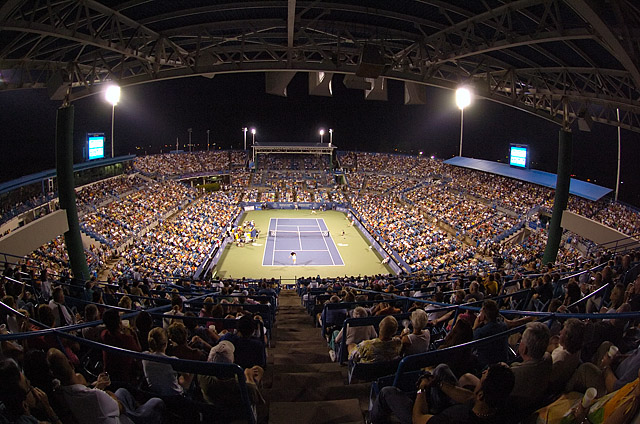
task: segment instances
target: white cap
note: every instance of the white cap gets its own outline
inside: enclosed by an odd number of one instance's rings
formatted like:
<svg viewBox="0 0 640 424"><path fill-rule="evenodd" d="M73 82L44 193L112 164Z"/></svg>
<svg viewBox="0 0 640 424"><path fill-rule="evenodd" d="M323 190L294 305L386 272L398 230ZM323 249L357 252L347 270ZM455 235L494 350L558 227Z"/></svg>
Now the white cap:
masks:
<svg viewBox="0 0 640 424"><path fill-rule="evenodd" d="M208 358L208 362L229 363L234 363L234 354L235 348L233 344L227 340L223 340L216 345L211 348Z"/></svg>

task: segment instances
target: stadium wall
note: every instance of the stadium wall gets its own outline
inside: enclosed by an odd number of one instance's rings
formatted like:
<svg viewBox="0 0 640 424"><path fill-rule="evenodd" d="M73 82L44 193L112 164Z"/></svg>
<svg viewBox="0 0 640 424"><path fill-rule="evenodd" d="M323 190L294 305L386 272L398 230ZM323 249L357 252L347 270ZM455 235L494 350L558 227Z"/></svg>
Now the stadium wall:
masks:
<svg viewBox="0 0 640 424"><path fill-rule="evenodd" d="M68 231L68 227L66 210L58 210L38 219L33 221L13 231L0 239L0 252L20 256L25 256L32 252L41 246L52 241L58 236Z"/></svg>
<svg viewBox="0 0 640 424"><path fill-rule="evenodd" d="M571 231L600 245L607 244L611 244L610 248L615 248L612 242L620 241L624 240L626 250L640 247L640 240L630 237L623 233L608 227L605 225L593 220L576 214L567 210L563 212L561 225L563 229Z"/></svg>

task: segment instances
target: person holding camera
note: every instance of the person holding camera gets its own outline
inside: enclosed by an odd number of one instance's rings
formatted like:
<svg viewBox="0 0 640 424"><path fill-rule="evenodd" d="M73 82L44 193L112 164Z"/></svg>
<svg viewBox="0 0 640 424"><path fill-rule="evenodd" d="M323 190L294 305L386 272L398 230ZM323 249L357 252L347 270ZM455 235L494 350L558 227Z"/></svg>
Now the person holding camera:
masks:
<svg viewBox="0 0 640 424"><path fill-rule="evenodd" d="M448 382L430 373L425 374L418 380L415 401L412 400L410 395L393 386L383 388L374 402L370 411L369 421L373 424L380 424L388 422L388 415L393 414L403 424L454 424L473 424L484 423L499 424L509 422L509 418L503 407L507 400L515 384L515 376L510 367L504 363L498 363L487 366L473 391ZM456 403L439 412L434 413L429 402L434 389L440 390Z"/></svg>

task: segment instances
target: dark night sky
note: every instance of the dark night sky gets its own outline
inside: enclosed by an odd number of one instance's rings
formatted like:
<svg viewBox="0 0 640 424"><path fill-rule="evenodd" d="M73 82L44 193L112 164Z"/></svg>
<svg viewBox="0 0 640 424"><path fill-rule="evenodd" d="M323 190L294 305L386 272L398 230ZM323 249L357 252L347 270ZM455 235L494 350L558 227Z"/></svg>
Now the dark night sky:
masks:
<svg viewBox="0 0 640 424"><path fill-rule="evenodd" d="M334 143L340 150L424 152L445 159L458 154L460 114L454 102L453 92L428 87L426 106L404 106L402 82L390 81L388 102L366 101L362 91L345 89L340 75L333 76L333 98L309 96L307 74L299 73L289 86L287 99L264 94L265 74L219 75L212 79L198 77L152 83L123 89L120 103L116 107L115 127L116 155L154 153L175 148L176 136L182 145L188 141L187 128L193 128L193 142L206 150L206 130L211 129L211 141L224 148L240 148L243 140L242 127L256 127L256 140L267 142L318 142L320 128L334 128ZM0 156L0 180L5 181L27 174L54 167L55 113L61 103L48 100L45 90L0 92L0 141L4 154ZM558 126L542 119L486 100L477 99L464 113L464 156L490 160L506 160L510 142L528 144L532 147L532 168L556 172ZM573 131L574 149L573 172L578 177L614 189L617 155L617 129L595 123L591 133ZM82 146L87 132L110 132L111 107L98 95L75 102L76 163L82 160ZM635 167L640 161L640 134L622 130L622 182L619 199L640 206L640 178Z"/></svg>

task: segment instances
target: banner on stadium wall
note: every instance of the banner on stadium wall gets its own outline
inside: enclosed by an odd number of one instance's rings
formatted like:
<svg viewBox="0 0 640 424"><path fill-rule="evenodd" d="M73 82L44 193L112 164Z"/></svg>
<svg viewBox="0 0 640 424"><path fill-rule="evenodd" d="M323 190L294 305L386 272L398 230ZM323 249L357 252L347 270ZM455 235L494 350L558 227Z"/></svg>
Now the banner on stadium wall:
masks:
<svg viewBox="0 0 640 424"><path fill-rule="evenodd" d="M251 211L255 210L255 207L253 206L244 206L244 211Z"/></svg>
<svg viewBox="0 0 640 424"><path fill-rule="evenodd" d="M254 210L277 209L283 209L287 210L298 209L302 209L307 210L311 209L338 210L346 214L348 210L344 208L344 205L334 202L241 202L240 206L246 210L247 206L253 206Z"/></svg>

